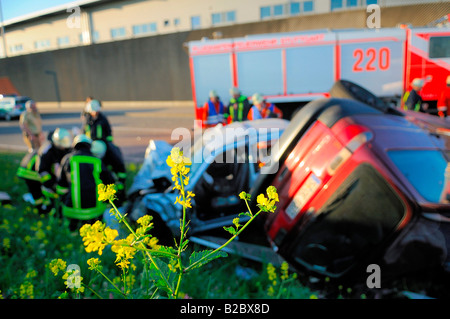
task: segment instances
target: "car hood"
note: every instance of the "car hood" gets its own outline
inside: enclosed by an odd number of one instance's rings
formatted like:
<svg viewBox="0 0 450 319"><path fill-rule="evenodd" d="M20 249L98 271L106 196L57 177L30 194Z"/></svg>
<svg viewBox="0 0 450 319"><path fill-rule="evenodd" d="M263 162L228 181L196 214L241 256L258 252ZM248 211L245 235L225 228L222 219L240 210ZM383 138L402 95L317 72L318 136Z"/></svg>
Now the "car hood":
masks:
<svg viewBox="0 0 450 319"><path fill-rule="evenodd" d="M144 161L139 171L135 177L133 183L128 191L128 195L144 189L149 189L155 186L153 180L158 178L165 177L171 182L171 175L170 168L165 161L170 154L172 147L169 143L159 140L150 140L145 155Z"/></svg>

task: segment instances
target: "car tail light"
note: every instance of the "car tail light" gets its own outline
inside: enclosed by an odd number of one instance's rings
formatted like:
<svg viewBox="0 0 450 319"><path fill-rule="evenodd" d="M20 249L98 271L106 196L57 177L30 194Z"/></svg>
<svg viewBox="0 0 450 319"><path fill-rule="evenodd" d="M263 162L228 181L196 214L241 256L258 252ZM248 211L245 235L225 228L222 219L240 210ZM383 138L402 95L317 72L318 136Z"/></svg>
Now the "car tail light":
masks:
<svg viewBox="0 0 450 319"><path fill-rule="evenodd" d="M297 216L304 206L312 197L315 194L322 184L322 180L313 173L312 172L293 197L285 211L286 215L292 220ZM364 131L351 138L350 140L338 153L331 161L327 168L328 175L333 175L357 149L372 139L374 135L369 131Z"/></svg>
<svg viewBox="0 0 450 319"><path fill-rule="evenodd" d="M368 131L360 133L351 139L339 152L333 159L327 167L327 171L329 175L333 175L337 170L341 166L342 166L351 155L353 153L361 146L369 141L373 138L373 134Z"/></svg>

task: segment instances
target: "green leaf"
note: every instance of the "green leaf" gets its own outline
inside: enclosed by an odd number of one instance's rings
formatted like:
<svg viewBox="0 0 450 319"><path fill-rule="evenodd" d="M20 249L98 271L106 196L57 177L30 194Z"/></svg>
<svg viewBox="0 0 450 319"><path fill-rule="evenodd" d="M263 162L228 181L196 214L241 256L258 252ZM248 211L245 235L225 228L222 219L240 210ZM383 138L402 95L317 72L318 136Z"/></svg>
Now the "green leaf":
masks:
<svg viewBox="0 0 450 319"><path fill-rule="evenodd" d="M224 226L223 228L232 235L235 235L236 233L236 229L232 226L226 227Z"/></svg>
<svg viewBox="0 0 450 319"><path fill-rule="evenodd" d="M243 212L239 214L239 216L243 215L244 216L253 217L253 214L250 212Z"/></svg>
<svg viewBox="0 0 450 319"><path fill-rule="evenodd" d="M222 257L226 257L229 255L225 252L220 250L212 254L211 255L212 250L206 250L198 252L193 252L190 257L189 260L189 265L191 265L199 261L201 261L199 263L195 265L192 269L199 268L215 259Z"/></svg>
<svg viewBox="0 0 450 319"><path fill-rule="evenodd" d="M170 270L169 265L160 259L154 259L155 262L160 271L157 269L153 263L150 264L149 271L150 278L154 281L156 287L170 294L174 289L175 282L177 278L177 273Z"/></svg>

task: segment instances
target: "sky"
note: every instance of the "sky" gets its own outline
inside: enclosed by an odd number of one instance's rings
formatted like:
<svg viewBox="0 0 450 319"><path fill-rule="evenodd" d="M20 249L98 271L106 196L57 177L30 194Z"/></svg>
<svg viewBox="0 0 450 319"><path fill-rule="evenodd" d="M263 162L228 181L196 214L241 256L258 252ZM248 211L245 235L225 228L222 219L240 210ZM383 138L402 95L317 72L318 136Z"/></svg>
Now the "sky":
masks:
<svg viewBox="0 0 450 319"><path fill-rule="evenodd" d="M3 19L6 21L10 19L30 13L45 9L64 4L73 2L73 0L0 0L1 6L3 13Z"/></svg>

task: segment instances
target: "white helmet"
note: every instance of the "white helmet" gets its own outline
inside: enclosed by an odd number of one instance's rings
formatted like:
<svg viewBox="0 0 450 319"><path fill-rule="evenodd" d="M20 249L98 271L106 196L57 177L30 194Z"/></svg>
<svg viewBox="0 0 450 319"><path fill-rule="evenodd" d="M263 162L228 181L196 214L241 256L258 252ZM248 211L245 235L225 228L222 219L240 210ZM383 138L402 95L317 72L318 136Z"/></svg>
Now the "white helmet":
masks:
<svg viewBox="0 0 450 319"><path fill-rule="evenodd" d="M70 147L73 141L72 135L67 129L61 128L56 128L53 134L52 135L52 142L55 146L66 149Z"/></svg>
<svg viewBox="0 0 450 319"><path fill-rule="evenodd" d="M97 100L90 100L86 105L85 111L89 113L94 112L98 112L100 110L101 106L99 101Z"/></svg>
<svg viewBox="0 0 450 319"><path fill-rule="evenodd" d="M75 147L77 144L82 143L86 143L90 145L92 144L92 140L84 134L79 134L74 138L72 143L72 147Z"/></svg>
<svg viewBox="0 0 450 319"><path fill-rule="evenodd" d="M259 93L255 93L252 97L252 101L254 105L258 105L262 103L264 99L262 95Z"/></svg>
<svg viewBox="0 0 450 319"><path fill-rule="evenodd" d="M232 87L229 92L231 96L232 96L240 94L240 90L236 87Z"/></svg>
<svg viewBox="0 0 450 319"><path fill-rule="evenodd" d="M106 144L103 141L99 140L94 140L92 143L91 147L91 151L94 156L101 159L103 158L106 152L107 148Z"/></svg>
<svg viewBox="0 0 450 319"><path fill-rule="evenodd" d="M424 86L424 80L420 78L416 78L412 81L411 85L416 87L421 88Z"/></svg>

